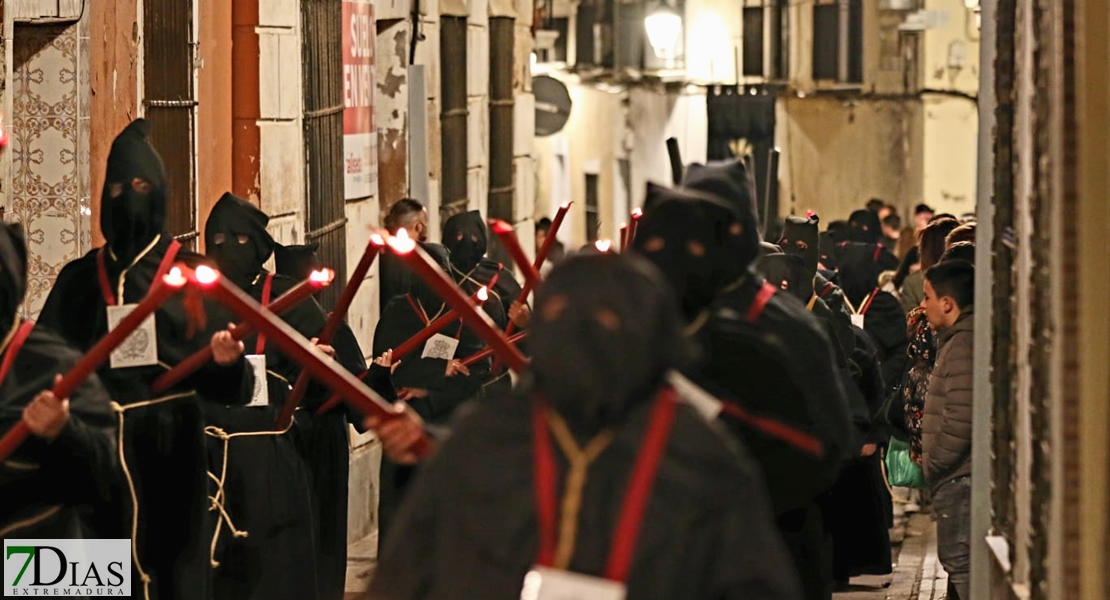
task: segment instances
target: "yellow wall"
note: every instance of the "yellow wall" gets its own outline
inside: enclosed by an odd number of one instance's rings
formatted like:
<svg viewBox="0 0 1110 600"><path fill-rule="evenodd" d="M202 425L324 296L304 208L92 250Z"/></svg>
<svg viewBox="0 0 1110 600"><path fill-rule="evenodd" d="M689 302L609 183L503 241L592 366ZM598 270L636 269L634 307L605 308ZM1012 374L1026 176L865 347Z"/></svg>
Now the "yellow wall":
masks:
<svg viewBox="0 0 1110 600"><path fill-rule="evenodd" d="M964 99L929 96L924 99L923 152L924 165L923 200L939 213L946 212L958 216L975 210L977 167L977 137L978 117L976 104Z"/></svg>
<svg viewBox="0 0 1110 600"><path fill-rule="evenodd" d="M964 98L927 94L924 98L924 177L923 200L939 212L948 212L957 215L974 211L976 190L977 106L973 101ZM979 33L976 27L974 12L966 8L963 0L926 0L924 9L948 15L942 25L926 30L923 36L923 87L928 90L942 90L974 95L978 92Z"/></svg>

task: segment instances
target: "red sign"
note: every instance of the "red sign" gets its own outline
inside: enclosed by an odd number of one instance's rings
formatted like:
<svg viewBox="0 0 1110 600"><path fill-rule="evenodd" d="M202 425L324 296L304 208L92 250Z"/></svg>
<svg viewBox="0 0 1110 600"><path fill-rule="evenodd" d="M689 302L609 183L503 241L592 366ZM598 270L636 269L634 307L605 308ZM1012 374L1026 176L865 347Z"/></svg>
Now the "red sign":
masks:
<svg viewBox="0 0 1110 600"><path fill-rule="evenodd" d="M344 135L345 199L365 198L376 194L376 177L377 163L373 100L375 89L375 67L376 27L372 0L344 0L342 5L343 21L343 47Z"/></svg>

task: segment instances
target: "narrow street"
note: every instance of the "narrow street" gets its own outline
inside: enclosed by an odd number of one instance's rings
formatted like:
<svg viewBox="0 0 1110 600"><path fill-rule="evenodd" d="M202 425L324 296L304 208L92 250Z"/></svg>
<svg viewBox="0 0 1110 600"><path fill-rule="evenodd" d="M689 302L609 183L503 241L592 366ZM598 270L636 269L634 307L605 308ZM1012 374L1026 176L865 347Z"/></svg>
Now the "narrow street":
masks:
<svg viewBox="0 0 1110 600"><path fill-rule="evenodd" d="M892 542L898 542L894 550L895 558L894 574L886 576L866 576L853 579L849 590L834 594L834 600L943 600L946 596L947 576L939 564L936 553L936 527L929 515L917 513L901 519L892 532Z"/></svg>

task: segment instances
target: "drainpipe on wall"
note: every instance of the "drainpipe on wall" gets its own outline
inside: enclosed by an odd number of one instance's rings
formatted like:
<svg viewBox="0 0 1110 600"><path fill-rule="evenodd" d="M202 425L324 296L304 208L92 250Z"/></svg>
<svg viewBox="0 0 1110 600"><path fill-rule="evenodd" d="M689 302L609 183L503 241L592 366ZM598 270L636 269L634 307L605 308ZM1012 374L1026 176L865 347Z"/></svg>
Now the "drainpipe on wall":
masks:
<svg viewBox="0 0 1110 600"><path fill-rule="evenodd" d="M506 17L492 17L490 21L490 129L488 218L503 220L515 224L513 159L514 127L513 119L514 107L513 82L514 66L515 19ZM508 265L510 259L499 245L495 245L496 259Z"/></svg>
<svg viewBox="0 0 1110 600"><path fill-rule="evenodd" d="M441 153L442 157L441 212L443 221L455 214L467 211L468 204L467 155L468 142L467 119L468 115L467 96L467 18L443 15L441 19L441 38L440 49L442 109L441 116Z"/></svg>

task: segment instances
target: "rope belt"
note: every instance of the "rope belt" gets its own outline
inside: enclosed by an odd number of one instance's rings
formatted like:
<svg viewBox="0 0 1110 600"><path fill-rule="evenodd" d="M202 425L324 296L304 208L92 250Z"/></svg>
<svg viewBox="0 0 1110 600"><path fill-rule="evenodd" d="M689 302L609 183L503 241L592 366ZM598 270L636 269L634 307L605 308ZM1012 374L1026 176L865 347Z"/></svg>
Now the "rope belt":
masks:
<svg viewBox="0 0 1110 600"><path fill-rule="evenodd" d="M250 532L236 528L225 506L227 499L225 488L230 447L230 441L235 438L256 437L268 436L273 437L284 435L291 429L295 422L292 418L285 428L279 431L268 430L253 432L228 433L220 427L214 426L206 426L204 432L207 436L221 440L223 444L223 453L220 473L218 477L210 471L206 474L216 485L216 491L214 496L209 496L210 505L209 511L218 511L220 515L213 534L210 549L210 563L213 568L218 568L221 564L215 559L217 546L223 525L226 521L229 530L234 538L247 538Z"/></svg>
<svg viewBox="0 0 1110 600"><path fill-rule="evenodd" d="M132 502L132 529L131 533L132 553L132 559L143 585L143 596L146 600L150 599L149 588L151 581L150 575L143 569L139 557L137 540L138 536L138 527L140 511L139 502L133 478L128 465L124 449L125 439L125 413L130 410L153 406L193 395L192 391L132 404L125 406L113 401L109 404L118 417L119 426L117 436L118 453L121 466L127 482Z"/></svg>

